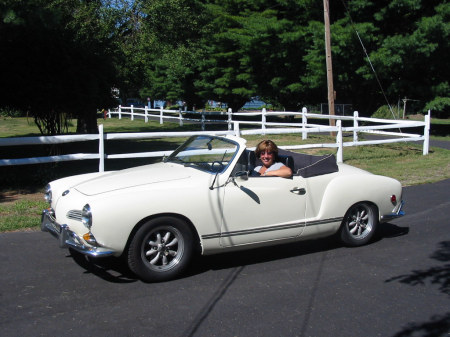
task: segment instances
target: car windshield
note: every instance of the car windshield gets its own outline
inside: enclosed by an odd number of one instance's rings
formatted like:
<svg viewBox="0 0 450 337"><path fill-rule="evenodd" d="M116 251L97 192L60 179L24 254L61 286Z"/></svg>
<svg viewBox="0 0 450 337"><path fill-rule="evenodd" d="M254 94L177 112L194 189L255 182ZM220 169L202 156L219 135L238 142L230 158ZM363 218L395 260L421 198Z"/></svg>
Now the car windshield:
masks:
<svg viewBox="0 0 450 337"><path fill-rule="evenodd" d="M173 162L212 173L219 173L224 171L232 160L239 148L238 144L230 140L223 138L211 136L194 136L189 139L169 156L165 160L165 162Z"/></svg>

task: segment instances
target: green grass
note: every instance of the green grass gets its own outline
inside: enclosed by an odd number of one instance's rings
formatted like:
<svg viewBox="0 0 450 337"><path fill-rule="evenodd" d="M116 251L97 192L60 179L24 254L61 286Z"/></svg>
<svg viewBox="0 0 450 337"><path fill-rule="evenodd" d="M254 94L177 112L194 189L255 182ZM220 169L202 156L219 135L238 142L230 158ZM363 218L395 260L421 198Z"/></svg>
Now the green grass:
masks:
<svg viewBox="0 0 450 337"><path fill-rule="evenodd" d="M398 144L365 146L344 149L344 163L358 167L373 173L392 177L398 180L405 186L436 182L450 178L450 151L439 148L431 148L428 155L423 156L421 146L417 144L407 144L399 143Z"/></svg>
<svg viewBox="0 0 450 337"><path fill-rule="evenodd" d="M4 203L0 203L0 232L21 230L26 229L37 229L40 224L40 217L43 209L49 206L42 198L42 201L36 201L23 199L12 202Z"/></svg>

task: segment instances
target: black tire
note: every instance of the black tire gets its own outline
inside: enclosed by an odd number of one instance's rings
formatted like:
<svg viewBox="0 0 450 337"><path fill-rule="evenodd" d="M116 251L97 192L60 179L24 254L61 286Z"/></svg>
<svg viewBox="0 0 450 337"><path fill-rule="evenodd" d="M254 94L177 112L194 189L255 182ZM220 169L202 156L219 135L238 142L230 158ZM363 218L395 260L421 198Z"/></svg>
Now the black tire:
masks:
<svg viewBox="0 0 450 337"><path fill-rule="evenodd" d="M191 259L193 252L193 235L191 230L185 222L177 218L167 216L150 220L140 227L131 241L128 251L128 264L130 269L143 280L149 282L157 282L164 281L176 278L185 271Z"/></svg>
<svg viewBox="0 0 450 337"><path fill-rule="evenodd" d="M345 216L340 229L340 239L345 245L354 247L367 244L373 237L378 225L378 220L377 211L375 207L369 203L361 202L350 207Z"/></svg>

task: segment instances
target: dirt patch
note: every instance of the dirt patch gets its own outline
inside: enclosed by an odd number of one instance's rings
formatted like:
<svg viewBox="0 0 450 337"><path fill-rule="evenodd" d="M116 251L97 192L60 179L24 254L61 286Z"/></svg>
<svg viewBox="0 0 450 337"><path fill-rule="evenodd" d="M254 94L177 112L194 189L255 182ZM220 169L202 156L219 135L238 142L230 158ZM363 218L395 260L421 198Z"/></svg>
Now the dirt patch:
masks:
<svg viewBox="0 0 450 337"><path fill-rule="evenodd" d="M0 203L3 204L13 203L19 200L41 201L43 200L43 192L26 193L19 191L1 191L0 194Z"/></svg>

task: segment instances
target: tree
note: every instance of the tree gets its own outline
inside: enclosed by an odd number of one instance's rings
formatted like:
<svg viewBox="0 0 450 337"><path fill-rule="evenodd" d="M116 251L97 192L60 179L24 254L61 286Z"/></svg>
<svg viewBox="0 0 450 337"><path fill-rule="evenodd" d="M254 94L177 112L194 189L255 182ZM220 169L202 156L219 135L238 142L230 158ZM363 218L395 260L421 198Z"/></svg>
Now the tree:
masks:
<svg viewBox="0 0 450 337"><path fill-rule="evenodd" d="M201 1L193 0L153 0L143 2L142 10L144 17L142 21L141 34L145 68L144 85L140 92L142 96L152 97L157 99L184 100L190 109L203 106L205 101L198 93L194 85L195 81L199 78L199 65L204 57L202 38L208 28L205 12Z"/></svg>
<svg viewBox="0 0 450 337"><path fill-rule="evenodd" d="M450 74L448 63L446 59L449 54L449 45L448 41L450 32L449 25L450 5L436 0L424 2L416 0L397 0L393 1L384 1L377 9L373 16L373 22L379 35L377 46L370 53L370 57L388 96L389 100L396 102L397 100L405 97L420 100L424 108L433 106L432 102L439 102L436 106L446 109L446 102L450 92L448 79ZM372 72L368 64L357 70L367 79L373 78Z"/></svg>
<svg viewBox="0 0 450 337"><path fill-rule="evenodd" d="M234 15L232 6L227 7L227 2L220 5L212 4L208 5L208 14L212 19L212 27L214 27L212 34L204 39L203 45L207 55L201 65L201 77L195 84L203 97L226 103L235 112L244 105L250 98L256 94L256 86L251 74L250 61L250 57L245 48L248 38L239 17Z"/></svg>
<svg viewBox="0 0 450 337"><path fill-rule="evenodd" d="M91 22L81 23L85 20L93 20L92 14L96 4L92 2L82 3L75 1L62 1L50 3L38 0L26 1L21 0L15 1L10 0L3 3L0 8L2 19L0 23L0 64L3 81L9 85L0 93L0 100L3 105L22 109L34 117L36 123L43 134L54 134L63 133L67 128L67 117L78 117L78 132L97 132L96 115L97 108L111 106L113 102L111 94L114 73L107 46L107 40L102 38Z"/></svg>

